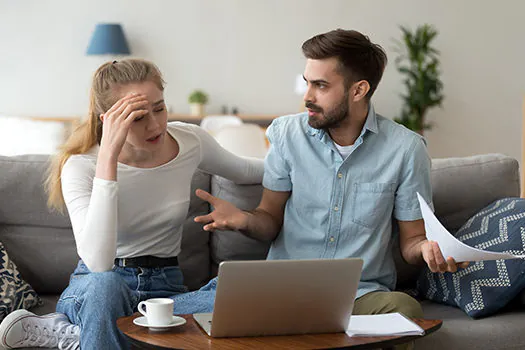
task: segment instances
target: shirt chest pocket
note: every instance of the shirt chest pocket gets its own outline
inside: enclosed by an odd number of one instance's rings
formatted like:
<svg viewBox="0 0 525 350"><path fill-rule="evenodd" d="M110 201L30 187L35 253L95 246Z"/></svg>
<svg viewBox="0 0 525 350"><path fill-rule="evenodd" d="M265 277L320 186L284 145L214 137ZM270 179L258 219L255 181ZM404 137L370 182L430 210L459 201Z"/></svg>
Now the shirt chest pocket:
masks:
<svg viewBox="0 0 525 350"><path fill-rule="evenodd" d="M351 217L352 221L360 225L370 228L374 228L379 226L379 224L385 220L389 220L393 210L395 190L395 184L391 183L355 183L353 186L353 193L351 203Z"/></svg>

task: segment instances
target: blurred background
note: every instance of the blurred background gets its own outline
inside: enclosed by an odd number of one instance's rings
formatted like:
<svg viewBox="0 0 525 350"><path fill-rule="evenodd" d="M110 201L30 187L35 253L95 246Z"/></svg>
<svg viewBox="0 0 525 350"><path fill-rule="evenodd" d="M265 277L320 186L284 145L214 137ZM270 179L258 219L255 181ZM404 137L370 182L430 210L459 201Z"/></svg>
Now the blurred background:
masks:
<svg viewBox="0 0 525 350"><path fill-rule="evenodd" d="M430 24L439 32L432 45L440 52L440 67L444 98L441 107L430 109L426 117L434 126L425 132L431 157L446 157L499 152L521 159L522 105L525 88L524 2L514 0L490 1L372 0L264 0L81 0L77 1L57 0L0 0L0 117L76 118L87 113L89 86L92 74L100 64L115 57L141 57L154 61L160 68L167 83L165 95L170 113L183 115L190 114L189 95L198 88L208 95L206 114L230 114L234 107L239 114L273 116L295 113L300 110L302 97L296 90L296 75L302 74L305 62L300 47L305 40L316 34L339 28L359 30L386 49L390 61L373 100L377 112L388 118L398 117L402 110L403 77L395 67L395 41L402 38L401 25L413 29L425 23ZM120 23L131 54L88 55L87 50L97 25L103 23Z"/></svg>

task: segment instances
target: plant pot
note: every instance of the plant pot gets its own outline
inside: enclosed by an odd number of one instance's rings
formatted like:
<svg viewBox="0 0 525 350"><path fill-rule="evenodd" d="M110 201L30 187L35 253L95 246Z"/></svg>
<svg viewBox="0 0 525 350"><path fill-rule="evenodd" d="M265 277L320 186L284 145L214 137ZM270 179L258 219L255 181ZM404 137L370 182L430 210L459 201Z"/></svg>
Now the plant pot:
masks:
<svg viewBox="0 0 525 350"><path fill-rule="evenodd" d="M203 104L199 104L193 103L194 104L190 104L191 115L196 116L203 116L204 114L204 106Z"/></svg>

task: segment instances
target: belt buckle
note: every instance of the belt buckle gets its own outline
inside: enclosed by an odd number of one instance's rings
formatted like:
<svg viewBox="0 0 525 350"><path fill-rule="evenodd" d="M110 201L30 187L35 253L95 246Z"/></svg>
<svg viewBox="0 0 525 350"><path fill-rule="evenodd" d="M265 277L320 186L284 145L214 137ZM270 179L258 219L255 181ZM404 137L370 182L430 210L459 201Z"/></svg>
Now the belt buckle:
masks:
<svg viewBox="0 0 525 350"><path fill-rule="evenodd" d="M126 258L123 258L121 259L122 263L122 267L126 267Z"/></svg>

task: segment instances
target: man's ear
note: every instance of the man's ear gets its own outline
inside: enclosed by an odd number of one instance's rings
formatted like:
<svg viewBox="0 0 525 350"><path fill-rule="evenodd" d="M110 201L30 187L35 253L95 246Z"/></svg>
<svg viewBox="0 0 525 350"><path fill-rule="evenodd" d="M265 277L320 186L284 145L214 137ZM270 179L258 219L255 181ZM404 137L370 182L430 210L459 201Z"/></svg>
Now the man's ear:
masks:
<svg viewBox="0 0 525 350"><path fill-rule="evenodd" d="M368 81L364 80L357 81L359 82L354 83L353 95L352 96L353 102L357 102L365 98L370 89L370 85Z"/></svg>

